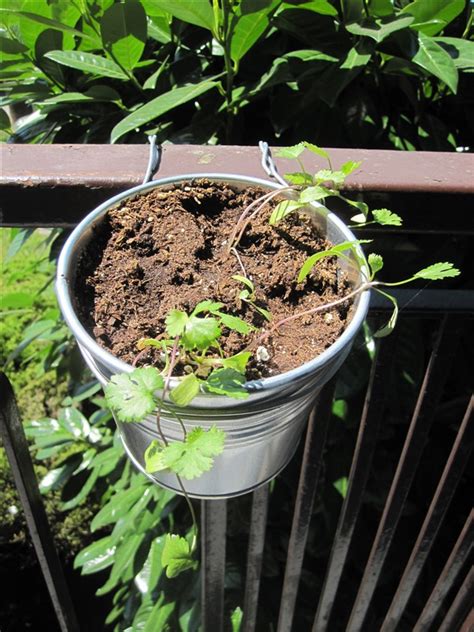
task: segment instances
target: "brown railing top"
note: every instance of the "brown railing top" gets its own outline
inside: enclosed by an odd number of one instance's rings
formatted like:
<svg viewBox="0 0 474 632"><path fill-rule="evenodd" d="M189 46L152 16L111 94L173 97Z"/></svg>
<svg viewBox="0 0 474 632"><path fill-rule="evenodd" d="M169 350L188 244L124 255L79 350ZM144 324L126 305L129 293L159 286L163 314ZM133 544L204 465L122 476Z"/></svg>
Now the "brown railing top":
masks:
<svg viewBox="0 0 474 632"><path fill-rule="evenodd" d="M141 183L147 165L148 148L144 145L5 145L1 146L2 176L0 182L1 186L36 187L105 187L111 189L125 188ZM453 193L474 193L474 155L465 153L425 152L402 152L386 150L343 149L337 148L330 150L334 165L338 166L348 159L362 161L361 168L347 180L347 189L373 191ZM225 146L165 145L159 176L166 176L196 172L231 173L267 177L260 164L260 152L257 147ZM309 169L318 169L326 166L323 160L308 152L304 159ZM276 158L281 174L296 169L290 161Z"/></svg>

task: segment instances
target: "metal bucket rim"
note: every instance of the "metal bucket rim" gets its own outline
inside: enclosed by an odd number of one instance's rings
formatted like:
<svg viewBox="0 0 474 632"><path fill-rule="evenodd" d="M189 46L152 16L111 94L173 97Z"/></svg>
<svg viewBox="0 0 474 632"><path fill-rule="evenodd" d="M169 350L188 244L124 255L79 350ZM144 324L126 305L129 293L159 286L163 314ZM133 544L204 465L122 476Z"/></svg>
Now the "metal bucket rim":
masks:
<svg viewBox="0 0 474 632"><path fill-rule="evenodd" d="M63 246L58 261L56 284L56 291L59 305L64 318L75 337L92 355L107 365L111 366L116 374L133 371L133 367L100 346L87 331L78 318L71 299L71 290L68 279L70 263L76 243L84 231L92 225L112 207L125 199L160 186L198 179L204 179L237 182L256 185L272 189L282 188L282 185L264 179L235 174L217 173L193 173L162 178L130 188L105 201L88 214L75 228ZM359 295L355 311L348 325L334 343L329 346L325 351L308 362L296 368L278 375L245 382L245 388L249 391L260 391L283 387L320 369L352 341L366 317L370 298L370 291L366 290ZM326 219L344 233L349 242L357 239L341 218L325 208ZM365 262L365 256L361 248L357 245L358 256ZM180 378L172 378L171 386L178 384ZM362 272L368 277L368 264Z"/></svg>

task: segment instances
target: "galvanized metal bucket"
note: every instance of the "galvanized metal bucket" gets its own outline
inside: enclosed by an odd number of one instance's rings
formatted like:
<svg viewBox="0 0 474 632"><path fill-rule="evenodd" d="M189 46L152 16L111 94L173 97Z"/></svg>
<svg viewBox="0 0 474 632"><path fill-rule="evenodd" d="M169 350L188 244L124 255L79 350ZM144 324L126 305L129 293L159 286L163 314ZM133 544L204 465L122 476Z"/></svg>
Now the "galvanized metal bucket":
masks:
<svg viewBox="0 0 474 632"><path fill-rule="evenodd" d="M226 432L224 451L215 461L212 470L196 479L184 482L189 496L205 499L233 497L250 491L274 478L287 464L296 450L310 410L321 388L336 372L349 352L355 336L366 316L370 293L364 292L357 297L351 309L349 323L342 335L321 355L298 368L276 376L247 382L246 387L250 395L245 401L204 393L194 399L189 407L177 409L188 430L198 426L208 428L214 424ZM185 182L198 178L228 182L235 188L257 185L267 189L278 189L281 185L265 180L229 174L214 174L204 173L159 179L130 189L105 202L89 214L75 229L65 244L59 259L56 286L59 305L65 320L72 331L86 362L99 381L105 385L113 374L132 371L132 366L122 361L98 345L81 323L77 314L77 299L74 294L77 263L85 247L94 237L95 228L101 223L107 211L129 198L145 194L156 187ZM176 476L172 473L161 472L151 475L145 472L143 455L150 442L158 437L155 417L151 416L141 423L122 423L116 420L125 450L138 469L160 485L180 493ZM354 235L338 217L318 204L314 209L314 221L334 244L355 239ZM362 251L353 257L351 266L347 261L341 264L355 286L367 279L368 271L359 261L364 261ZM161 426L168 441L182 440L182 431L177 421L171 416L162 413ZM178 383L176 377L171 385Z"/></svg>

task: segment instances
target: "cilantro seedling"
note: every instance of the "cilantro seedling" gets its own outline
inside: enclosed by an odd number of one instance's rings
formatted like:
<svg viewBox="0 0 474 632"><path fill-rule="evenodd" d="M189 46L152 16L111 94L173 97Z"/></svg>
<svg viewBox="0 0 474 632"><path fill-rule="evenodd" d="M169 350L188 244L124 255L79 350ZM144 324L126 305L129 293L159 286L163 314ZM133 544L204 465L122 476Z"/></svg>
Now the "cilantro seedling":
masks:
<svg viewBox="0 0 474 632"><path fill-rule="evenodd" d="M239 275L233 275L231 278L241 283L246 287L239 292L239 299L244 302L252 306L255 311L256 311L267 320L271 322L271 313L267 310L261 307L256 304L256 296L254 284L252 282L249 278Z"/></svg>

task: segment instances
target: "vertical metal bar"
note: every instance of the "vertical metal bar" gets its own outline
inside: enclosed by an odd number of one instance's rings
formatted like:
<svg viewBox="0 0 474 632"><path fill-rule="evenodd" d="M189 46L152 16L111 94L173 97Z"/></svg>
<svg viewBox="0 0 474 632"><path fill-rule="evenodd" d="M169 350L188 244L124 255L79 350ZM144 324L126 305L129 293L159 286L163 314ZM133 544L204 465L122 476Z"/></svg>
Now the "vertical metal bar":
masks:
<svg viewBox="0 0 474 632"><path fill-rule="evenodd" d="M384 378L392 361L395 341L395 335L380 341L372 366L361 418L360 426L349 476L349 482L347 494L343 504L332 546L330 558L313 626L313 632L323 632L328 626L355 527L372 461L378 433L378 429L386 396L386 387L387 382Z"/></svg>
<svg viewBox="0 0 474 632"><path fill-rule="evenodd" d="M431 424L434 412L440 399L456 348L460 333L459 322L455 317L444 316L439 327L433 350L431 354L400 458L377 531L349 620L346 632L358 632L363 629L363 624L369 608L402 512L404 504L422 454Z"/></svg>
<svg viewBox="0 0 474 632"><path fill-rule="evenodd" d="M459 591L438 630L438 632L453 632L459 630L472 608L474 589L474 567L471 567Z"/></svg>
<svg viewBox="0 0 474 632"><path fill-rule="evenodd" d="M242 632L254 632L256 623L262 563L265 540L265 535L268 509L269 491L269 485L267 484L257 489L253 494L251 521L248 550L247 565L242 625Z"/></svg>
<svg viewBox="0 0 474 632"><path fill-rule="evenodd" d="M472 510L443 569L425 606L416 624L413 629L413 632L423 632L431 629L438 615L444 600L454 584L469 556L474 544L474 510Z"/></svg>
<svg viewBox="0 0 474 632"><path fill-rule="evenodd" d="M225 576L226 542L227 500L202 500L201 505L201 566L202 580L201 584L202 616L203 632L222 632L224 628L224 582Z"/></svg>
<svg viewBox="0 0 474 632"><path fill-rule="evenodd" d="M394 632L402 616L407 603L412 594L437 535L458 483L462 475L472 449L474 441L474 433L473 412L474 396L471 398L455 441L419 534L397 590L381 628L381 632Z"/></svg>
<svg viewBox="0 0 474 632"><path fill-rule="evenodd" d="M79 632L79 626L72 601L54 543L42 501L28 448L26 439L12 388L8 379L4 374L0 372L0 389L2 396L0 400L0 433L12 471L16 486L25 514L26 520L35 549L60 627L63 632Z"/></svg>
<svg viewBox="0 0 474 632"><path fill-rule="evenodd" d="M474 609L472 609L467 616L465 620L460 629L460 632L472 632L473 629L474 631Z"/></svg>
<svg viewBox="0 0 474 632"><path fill-rule="evenodd" d="M300 475L291 532L289 541L286 566L281 599L277 632L289 632L291 628L309 526L316 490L318 483L320 467L331 413L331 407L335 385L334 377L322 390L316 405L310 415L305 444L303 460Z"/></svg>

